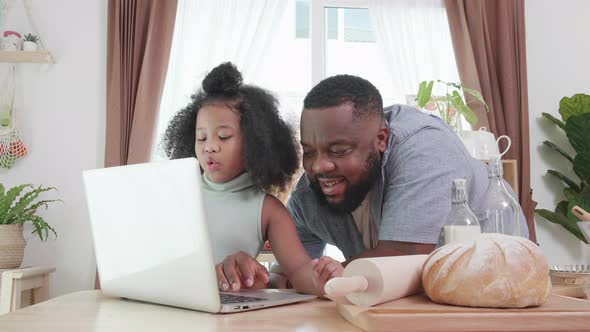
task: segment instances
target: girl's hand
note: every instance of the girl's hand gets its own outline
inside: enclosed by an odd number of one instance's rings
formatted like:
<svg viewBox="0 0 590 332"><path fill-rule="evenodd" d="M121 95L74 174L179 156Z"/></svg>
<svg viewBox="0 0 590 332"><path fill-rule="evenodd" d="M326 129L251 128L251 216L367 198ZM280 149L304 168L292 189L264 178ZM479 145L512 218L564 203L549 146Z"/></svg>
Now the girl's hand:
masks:
<svg viewBox="0 0 590 332"><path fill-rule="evenodd" d="M312 262L313 270L313 277L315 286L322 290L322 293L324 293L323 289L326 282L332 278L342 276L344 268L341 263L328 256L323 256L318 259L314 259Z"/></svg>
<svg viewBox="0 0 590 332"><path fill-rule="evenodd" d="M225 291L237 291L241 289L255 289L266 288L269 281L269 277L267 269L261 264L244 252L241 251L226 257L222 263L216 265L216 272L220 290Z"/></svg>

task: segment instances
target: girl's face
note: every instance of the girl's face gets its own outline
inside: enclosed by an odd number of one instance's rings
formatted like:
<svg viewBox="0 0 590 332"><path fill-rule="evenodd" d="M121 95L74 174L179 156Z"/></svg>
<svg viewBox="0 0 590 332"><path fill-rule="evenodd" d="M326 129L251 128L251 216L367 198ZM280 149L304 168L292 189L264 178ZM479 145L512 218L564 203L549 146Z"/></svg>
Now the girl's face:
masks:
<svg viewBox="0 0 590 332"><path fill-rule="evenodd" d="M222 104L210 104L201 108L198 113L196 124L196 133L195 152L198 160L208 179L216 183L224 183L236 177L245 171L245 166L242 147L243 143L242 132L240 126L240 116L236 111Z"/></svg>

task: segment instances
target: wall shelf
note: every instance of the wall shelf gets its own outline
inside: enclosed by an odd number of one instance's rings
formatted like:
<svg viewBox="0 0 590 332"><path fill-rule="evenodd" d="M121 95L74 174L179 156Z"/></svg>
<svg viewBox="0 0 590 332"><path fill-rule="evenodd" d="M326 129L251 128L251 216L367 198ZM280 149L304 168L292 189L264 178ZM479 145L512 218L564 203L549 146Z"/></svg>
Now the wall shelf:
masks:
<svg viewBox="0 0 590 332"><path fill-rule="evenodd" d="M0 62L9 63L54 63L53 57L49 51L0 51Z"/></svg>

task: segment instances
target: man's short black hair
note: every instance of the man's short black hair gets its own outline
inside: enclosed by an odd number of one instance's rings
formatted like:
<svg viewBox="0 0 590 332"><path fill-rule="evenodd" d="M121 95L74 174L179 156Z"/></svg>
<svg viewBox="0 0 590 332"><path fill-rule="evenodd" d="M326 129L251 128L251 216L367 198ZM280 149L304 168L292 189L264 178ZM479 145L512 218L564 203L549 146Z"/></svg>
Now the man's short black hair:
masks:
<svg viewBox="0 0 590 332"><path fill-rule="evenodd" d="M314 109L338 106L349 102L353 107L353 119L364 118L371 115L383 118L383 103L381 95L376 87L367 80L357 76L349 75L336 75L323 80L310 90L304 100L304 109Z"/></svg>

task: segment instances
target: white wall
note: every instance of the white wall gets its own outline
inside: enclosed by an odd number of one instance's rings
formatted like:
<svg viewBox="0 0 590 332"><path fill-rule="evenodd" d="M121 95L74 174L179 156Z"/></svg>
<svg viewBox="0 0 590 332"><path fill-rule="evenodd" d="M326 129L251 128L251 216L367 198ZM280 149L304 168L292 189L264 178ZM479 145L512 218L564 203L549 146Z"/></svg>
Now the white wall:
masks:
<svg viewBox="0 0 590 332"><path fill-rule="evenodd" d="M17 68L19 80L17 103L21 128L30 153L10 170L0 170L0 182L9 185L24 183L40 184L57 187L60 191L45 197L58 196L63 200L63 204L55 204L41 214L57 230L58 238L43 243L26 233L27 242L24 265L49 265L58 268L50 280L50 296L93 287L95 264L90 232L80 172L84 169L102 167L104 158L106 34L107 0L32 0L31 4L36 24L47 47L55 56L57 63L52 65L20 64ZM25 23L20 1L8 1L13 7L9 16L2 24L2 28L8 28L23 32L29 32L31 28ZM7 64L0 64L2 74L6 73Z"/></svg>
<svg viewBox="0 0 590 332"><path fill-rule="evenodd" d="M590 10L590 0L569 0L565 1L547 0L525 1L526 21L529 101L531 143L531 185L533 189L533 198L539 203L537 207L553 210L557 202L563 198L561 191L563 187L558 181L545 174L547 169L551 168L564 171L568 168L568 162L540 146L547 138L561 146L568 146L567 140L561 131L540 118L543 111L560 118L558 111L560 99L565 96L571 96L576 93L590 94L590 22L587 18L587 14ZM560 226L551 224L542 218L536 216L537 234L538 240L551 264L590 263L590 247L578 240ZM571 167L565 174L573 174Z"/></svg>

